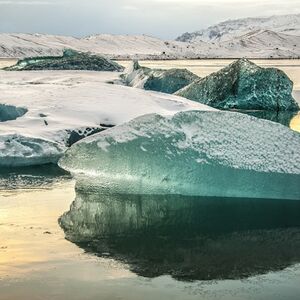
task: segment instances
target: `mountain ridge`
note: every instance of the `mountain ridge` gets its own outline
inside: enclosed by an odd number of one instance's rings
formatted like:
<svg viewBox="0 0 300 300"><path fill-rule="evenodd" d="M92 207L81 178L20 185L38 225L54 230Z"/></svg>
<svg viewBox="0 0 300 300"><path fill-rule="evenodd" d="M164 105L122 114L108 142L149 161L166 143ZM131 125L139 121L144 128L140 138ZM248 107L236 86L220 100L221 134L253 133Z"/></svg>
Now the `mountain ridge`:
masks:
<svg viewBox="0 0 300 300"><path fill-rule="evenodd" d="M68 36L45 34L7 33L0 33L0 57L15 58L50 55L61 55L64 49L69 48L79 51L101 54L113 59L182 59L215 58L300 58L300 14L291 15L275 16L265 18L249 18L225 21L198 32L184 34L175 40L164 40L146 35L125 35L97 34L79 38Z"/></svg>
<svg viewBox="0 0 300 300"><path fill-rule="evenodd" d="M300 14L291 14L289 15L275 15L267 17L250 17L246 18L232 19L215 24L204 29L192 32L191 33L187 32L176 38L177 41L188 42L207 41L205 42L220 41L225 41L231 39L232 37L241 35L244 32L251 31L255 29L268 29L277 32L296 35L300 35Z"/></svg>

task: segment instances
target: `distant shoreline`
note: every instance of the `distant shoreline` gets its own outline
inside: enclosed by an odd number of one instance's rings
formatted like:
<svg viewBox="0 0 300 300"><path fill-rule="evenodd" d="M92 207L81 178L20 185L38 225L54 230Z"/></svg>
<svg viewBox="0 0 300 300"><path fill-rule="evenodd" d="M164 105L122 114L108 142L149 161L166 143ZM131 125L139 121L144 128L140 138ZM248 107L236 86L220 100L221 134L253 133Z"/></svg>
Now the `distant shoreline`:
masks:
<svg viewBox="0 0 300 300"><path fill-rule="evenodd" d="M117 61L131 61L137 59L135 60L144 61L174 61L195 60L235 60L240 59L245 57L226 57L218 58L220 57L212 58L211 57L205 58L151 58L147 59L143 58L136 58L132 57L134 58L111 58L112 60ZM246 57L247 59L252 60L300 60L300 57L296 58L282 58L284 57L276 58L259 58L255 57L251 58L252 57ZM8 61L13 60L11 61L22 59L24 58L12 57L0 57L1 62L2 61ZM109 56L104 54L103 54L104 56ZM103 55L102 54L98 54L101 55Z"/></svg>
<svg viewBox="0 0 300 300"><path fill-rule="evenodd" d="M135 59L139 60L140 61L173 61L196 60L236 60L244 58L244 57L225 58L221 58L215 57L217 58L178 58L176 59L172 58L168 59L158 58L145 59L141 58L123 59L117 58L112 58L112 60L117 61L131 61ZM252 60L300 60L300 57L296 58L254 58L246 57L247 59Z"/></svg>

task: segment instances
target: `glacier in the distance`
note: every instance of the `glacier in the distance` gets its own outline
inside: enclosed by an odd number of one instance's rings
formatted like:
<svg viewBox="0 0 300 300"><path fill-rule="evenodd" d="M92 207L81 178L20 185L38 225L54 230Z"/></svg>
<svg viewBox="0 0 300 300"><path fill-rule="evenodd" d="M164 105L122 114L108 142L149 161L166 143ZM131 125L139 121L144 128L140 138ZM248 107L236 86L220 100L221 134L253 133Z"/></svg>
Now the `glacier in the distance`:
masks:
<svg viewBox="0 0 300 300"><path fill-rule="evenodd" d="M178 113L173 116L163 116L156 114L142 116L122 125L112 128L83 140L73 145L58 162L60 166L75 175L78 185L109 189L116 193L145 194L174 194L208 196L265 198L300 199L300 152L300 135L281 125L234 112L214 111L207 112L197 111L187 111Z"/></svg>

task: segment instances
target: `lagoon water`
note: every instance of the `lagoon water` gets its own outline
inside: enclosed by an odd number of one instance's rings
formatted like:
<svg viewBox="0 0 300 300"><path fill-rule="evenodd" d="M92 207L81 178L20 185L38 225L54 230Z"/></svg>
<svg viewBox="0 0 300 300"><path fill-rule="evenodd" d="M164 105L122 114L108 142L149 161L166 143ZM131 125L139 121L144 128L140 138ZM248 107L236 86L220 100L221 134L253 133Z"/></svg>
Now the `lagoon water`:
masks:
<svg viewBox="0 0 300 300"><path fill-rule="evenodd" d="M108 299L181 299L259 299L263 300L298 299L300 292L300 202L296 201L204 198L187 197L102 195L94 191L75 191L73 182L68 175L53 167L46 166L26 169L1 171L0 179L0 300L31 299Z"/></svg>
<svg viewBox="0 0 300 300"><path fill-rule="evenodd" d="M300 201L252 199L232 199L161 196L141 196L104 195L95 191L75 191L75 184L69 175L54 167L49 166L10 170L0 170L0 300L39 299L73 300L94 299L108 300L171 299L277 300L298 300L300 292ZM145 66L166 68L175 67L186 67L203 77L231 62L226 60L210 60L206 61L153 61L141 62ZM276 66L283 69L294 80L296 97L300 92L300 61L281 60L256 61L265 66ZM290 127L299 129L299 115L290 120ZM0 61L1 66L13 63Z"/></svg>

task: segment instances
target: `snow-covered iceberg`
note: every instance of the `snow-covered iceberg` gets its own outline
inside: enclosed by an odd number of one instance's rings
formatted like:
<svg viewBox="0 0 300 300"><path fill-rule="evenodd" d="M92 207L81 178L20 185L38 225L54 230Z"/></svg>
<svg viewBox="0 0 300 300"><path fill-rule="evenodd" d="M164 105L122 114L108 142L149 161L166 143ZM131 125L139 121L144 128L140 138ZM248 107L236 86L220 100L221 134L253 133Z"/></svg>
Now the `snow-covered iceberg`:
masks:
<svg viewBox="0 0 300 300"><path fill-rule="evenodd" d="M68 239L87 251L102 257L116 259L129 265L130 270L141 276L152 277L164 275L170 275L178 279L185 280L237 279L282 269L300 261L300 201L235 198L225 198L193 197L169 195L113 195L104 193L100 191L80 190L76 189L76 198L69 210L58 220Z"/></svg>
<svg viewBox="0 0 300 300"><path fill-rule="evenodd" d="M139 65L138 61L133 61L131 66L127 69L126 73L121 75L122 82L126 85L132 87L143 88L146 90L150 90L172 94L193 82L194 80L199 79L199 77L186 69L171 69L167 70L157 69L152 69L145 67Z"/></svg>
<svg viewBox="0 0 300 300"><path fill-rule="evenodd" d="M0 131L0 168L4 166L18 166L44 164L51 162L55 163L68 147L79 140L85 137L113 126L121 124L142 115L149 113L172 114L184 110L198 109L211 110L208 106L176 96L130 88L124 86L107 84L106 81L118 79L119 74L115 72L54 71L16 72L8 72L0 71L0 105Z"/></svg>
<svg viewBox="0 0 300 300"><path fill-rule="evenodd" d="M9 67L5 68L5 70L10 71L39 70L81 70L104 71L123 71L124 67L109 59L99 55L95 55L88 53L80 52L70 49L64 51L62 56L56 56L34 57L26 58L18 61L16 65Z"/></svg>
<svg viewBox="0 0 300 300"><path fill-rule="evenodd" d="M113 128L85 139L73 145L59 161L59 165L77 177L78 185L109 189L117 193L142 194L171 194L236 197L300 199L300 152L300 135L281 125L234 112L214 111L187 111L178 113L173 116L163 116L156 114L152 114L139 117L125 124Z"/></svg>
<svg viewBox="0 0 300 300"><path fill-rule="evenodd" d="M233 109L256 110L281 111L292 111L299 110L299 106L292 96L293 83L283 71L275 68L263 68L258 66L246 59L240 59L219 71L201 79L195 81L177 92L176 94L195 101L220 109Z"/></svg>
<svg viewBox="0 0 300 300"><path fill-rule="evenodd" d="M43 139L35 138L28 136L23 136L15 134L13 135L10 134L6 135L0 135L0 167L24 166L44 164L51 163L57 163L58 160L62 155L66 148L59 144L54 142Z"/></svg>

